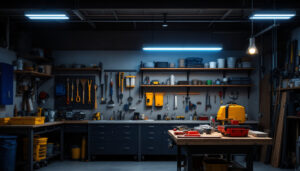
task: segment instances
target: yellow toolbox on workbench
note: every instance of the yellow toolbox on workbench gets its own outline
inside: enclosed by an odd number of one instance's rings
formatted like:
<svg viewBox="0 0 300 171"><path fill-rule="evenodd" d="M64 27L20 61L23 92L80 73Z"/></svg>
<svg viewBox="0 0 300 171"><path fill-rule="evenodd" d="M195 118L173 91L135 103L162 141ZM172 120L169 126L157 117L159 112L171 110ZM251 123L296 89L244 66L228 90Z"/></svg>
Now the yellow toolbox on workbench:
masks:
<svg viewBox="0 0 300 171"><path fill-rule="evenodd" d="M45 118L46 117L36 117L27 116L23 117L13 117L11 118L9 123L12 125L39 125L44 124Z"/></svg>
<svg viewBox="0 0 300 171"><path fill-rule="evenodd" d="M7 117L5 118L0 118L0 125L7 125L9 123L10 119L11 118Z"/></svg>

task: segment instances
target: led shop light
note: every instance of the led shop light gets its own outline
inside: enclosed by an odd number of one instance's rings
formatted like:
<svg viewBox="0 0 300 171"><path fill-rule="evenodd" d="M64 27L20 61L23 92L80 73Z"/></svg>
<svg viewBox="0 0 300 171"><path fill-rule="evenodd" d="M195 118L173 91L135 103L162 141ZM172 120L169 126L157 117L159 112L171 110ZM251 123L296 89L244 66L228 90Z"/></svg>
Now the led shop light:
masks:
<svg viewBox="0 0 300 171"><path fill-rule="evenodd" d="M220 47L143 47L143 50L146 51L220 51L224 48Z"/></svg>
<svg viewBox="0 0 300 171"><path fill-rule="evenodd" d="M33 20L68 20L69 18L66 14L60 13L55 14L53 13L45 14L47 13L26 13L25 16L30 19Z"/></svg>
<svg viewBox="0 0 300 171"><path fill-rule="evenodd" d="M282 11L260 11L258 12L254 12L250 17L251 20L285 20L290 19L295 16L296 16L296 13L292 11L284 11L286 12Z"/></svg>

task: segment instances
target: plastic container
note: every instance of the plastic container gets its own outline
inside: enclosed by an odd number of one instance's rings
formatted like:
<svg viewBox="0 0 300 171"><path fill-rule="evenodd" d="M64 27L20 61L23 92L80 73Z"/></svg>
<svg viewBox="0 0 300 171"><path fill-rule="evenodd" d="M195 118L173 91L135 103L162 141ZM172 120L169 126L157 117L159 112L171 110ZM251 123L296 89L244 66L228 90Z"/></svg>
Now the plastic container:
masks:
<svg viewBox="0 0 300 171"><path fill-rule="evenodd" d="M178 67L181 68L185 68L185 59L179 59L178 62Z"/></svg>
<svg viewBox="0 0 300 171"><path fill-rule="evenodd" d="M80 150L79 146L75 145L73 146L72 147L72 160L79 160L80 158Z"/></svg>
<svg viewBox="0 0 300 171"><path fill-rule="evenodd" d="M204 66L204 68L209 68L209 63L205 63Z"/></svg>
<svg viewBox="0 0 300 171"><path fill-rule="evenodd" d="M216 68L217 66L217 62L213 61L209 62L209 67L212 68Z"/></svg>
<svg viewBox="0 0 300 171"><path fill-rule="evenodd" d="M211 158L207 159L204 159L203 163L204 169L206 171L227 171L228 169L228 164L225 160L216 158Z"/></svg>
<svg viewBox="0 0 300 171"><path fill-rule="evenodd" d="M218 60L217 58L218 68L225 68L225 59L221 58L219 58Z"/></svg>
<svg viewBox="0 0 300 171"><path fill-rule="evenodd" d="M175 85L175 76L172 74L170 77L170 85Z"/></svg>
<svg viewBox="0 0 300 171"><path fill-rule="evenodd" d="M12 136L0 135L0 170L7 171L15 171L15 167L17 146L17 136Z"/></svg>
<svg viewBox="0 0 300 171"><path fill-rule="evenodd" d="M146 68L154 68L154 62L144 62L143 67Z"/></svg>
<svg viewBox="0 0 300 171"><path fill-rule="evenodd" d="M46 117L31 117L28 116L24 117L13 117L11 118L9 123L12 125L39 125L44 124L45 118Z"/></svg>
<svg viewBox="0 0 300 171"><path fill-rule="evenodd" d="M227 67L230 68L235 68L236 60L236 58L234 57L228 57L227 60Z"/></svg>
<svg viewBox="0 0 300 171"><path fill-rule="evenodd" d="M7 117L5 118L0 118L0 125L7 125L9 123L10 119L11 118Z"/></svg>

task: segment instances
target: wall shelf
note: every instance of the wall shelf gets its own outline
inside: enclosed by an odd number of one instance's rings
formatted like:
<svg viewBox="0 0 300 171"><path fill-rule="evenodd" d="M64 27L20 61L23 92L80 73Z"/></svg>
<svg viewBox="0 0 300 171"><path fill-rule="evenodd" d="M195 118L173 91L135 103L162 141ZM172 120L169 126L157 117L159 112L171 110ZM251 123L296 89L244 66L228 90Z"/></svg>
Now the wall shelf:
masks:
<svg viewBox="0 0 300 171"><path fill-rule="evenodd" d="M207 88L221 88L234 87L238 88L236 87L251 87L254 85L141 85L141 87L148 88L154 87L161 88L173 88L184 87L188 87L193 88L191 87L202 88L200 87Z"/></svg>
<svg viewBox="0 0 300 171"><path fill-rule="evenodd" d="M247 88L248 92L248 99L250 96L250 90L253 85L147 85L143 84L144 78L144 72L186 72L186 79L189 83L190 81L190 73L193 72L213 72L222 73L224 79L225 76L226 78L226 73L231 72L243 72L247 73L247 76L250 77L250 73L256 69L254 68L142 68L141 66L140 70L141 78L141 85L140 85L142 97L143 95L144 89L149 88L178 88L182 87L187 89L187 95L189 94L190 90L190 88L222 88L223 90L224 98L226 90L226 89L231 87L242 88Z"/></svg>
<svg viewBox="0 0 300 171"><path fill-rule="evenodd" d="M53 76L45 73L42 73L34 71L33 71L17 70L13 72L16 73L14 74L20 75L24 77L24 76L33 77L45 78L49 78Z"/></svg>
<svg viewBox="0 0 300 171"><path fill-rule="evenodd" d="M277 90L279 91L287 91L300 90L300 87L294 87L292 88L281 88Z"/></svg>
<svg viewBox="0 0 300 171"><path fill-rule="evenodd" d="M207 72L215 71L222 72L226 71L229 72L249 72L255 70L255 68L140 68L140 71L153 71L151 72L158 71L180 71L184 72L189 71L202 72L206 71Z"/></svg>
<svg viewBox="0 0 300 171"><path fill-rule="evenodd" d="M54 68L54 71L57 72L63 72L67 71L65 72L71 71L86 72L92 71L99 72L101 71L101 68L99 67L95 67L91 68Z"/></svg>
<svg viewBox="0 0 300 171"><path fill-rule="evenodd" d="M300 116L287 116L288 119L300 119Z"/></svg>
<svg viewBox="0 0 300 171"><path fill-rule="evenodd" d="M26 56L20 56L21 58L32 61L33 62L40 63L44 63L42 64L47 63L52 63L53 61L53 59L51 58L36 56L24 55Z"/></svg>

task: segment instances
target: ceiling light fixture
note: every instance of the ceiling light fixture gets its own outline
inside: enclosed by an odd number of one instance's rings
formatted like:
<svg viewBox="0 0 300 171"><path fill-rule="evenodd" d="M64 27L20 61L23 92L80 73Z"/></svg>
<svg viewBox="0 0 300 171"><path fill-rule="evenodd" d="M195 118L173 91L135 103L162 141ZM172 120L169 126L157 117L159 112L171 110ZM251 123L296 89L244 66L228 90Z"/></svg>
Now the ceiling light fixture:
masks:
<svg viewBox="0 0 300 171"><path fill-rule="evenodd" d="M167 13L162 14L164 15L162 26L164 28L168 27L167 20L166 21Z"/></svg>
<svg viewBox="0 0 300 171"><path fill-rule="evenodd" d="M220 51L224 48L220 47L143 47L143 50L146 51Z"/></svg>
<svg viewBox="0 0 300 171"><path fill-rule="evenodd" d="M250 16L251 21L252 20L281 20L285 20L290 19L295 16L296 16L296 13L293 11L258 11L254 13Z"/></svg>
<svg viewBox="0 0 300 171"><path fill-rule="evenodd" d="M26 13L25 16L30 19L33 20L68 20L69 18L66 14L62 13Z"/></svg>
<svg viewBox="0 0 300 171"><path fill-rule="evenodd" d="M251 37L249 39L249 46L247 50L247 53L250 55L254 55L258 54L258 51L255 45L255 37L253 35L253 25L254 23L253 22L255 21L251 20ZM252 1L252 11L253 9L253 0Z"/></svg>

